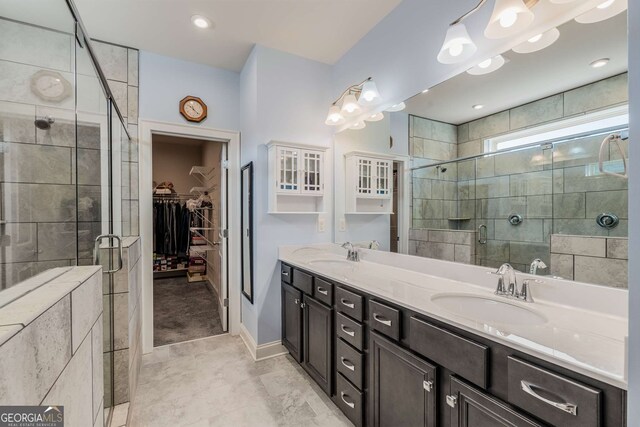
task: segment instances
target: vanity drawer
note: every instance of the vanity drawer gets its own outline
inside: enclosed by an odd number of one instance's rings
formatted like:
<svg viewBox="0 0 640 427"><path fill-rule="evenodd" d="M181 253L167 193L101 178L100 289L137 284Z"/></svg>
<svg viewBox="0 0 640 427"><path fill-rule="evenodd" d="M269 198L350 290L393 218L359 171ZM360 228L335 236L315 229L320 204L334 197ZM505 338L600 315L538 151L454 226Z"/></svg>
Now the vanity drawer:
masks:
<svg viewBox="0 0 640 427"><path fill-rule="evenodd" d="M399 310L380 303L375 301L369 301L369 327L397 341L400 339L400 321L401 315Z"/></svg>
<svg viewBox="0 0 640 427"><path fill-rule="evenodd" d="M352 347L345 343L342 339L338 338L336 348L336 361L337 371L340 373L359 389L362 390L363 386L363 374L364 358L363 354L356 350Z"/></svg>
<svg viewBox="0 0 640 427"><path fill-rule="evenodd" d="M307 294L313 296L313 277L311 275L296 269L293 269L293 286L298 289Z"/></svg>
<svg viewBox="0 0 640 427"><path fill-rule="evenodd" d="M282 282L289 284L291 284L292 274L292 267L289 266L285 264L281 264L281 278Z"/></svg>
<svg viewBox="0 0 640 427"><path fill-rule="evenodd" d="M335 402L341 410L356 427L362 426L363 418L363 393L358 390L351 384L339 373L337 377Z"/></svg>
<svg viewBox="0 0 640 427"><path fill-rule="evenodd" d="M333 302L333 284L323 279L316 277L314 283L313 294L315 299L327 305L332 306Z"/></svg>
<svg viewBox="0 0 640 427"><path fill-rule="evenodd" d="M338 311L347 315L361 322L364 320L363 312L364 298L359 295L340 287L336 287L336 304Z"/></svg>
<svg viewBox="0 0 640 427"><path fill-rule="evenodd" d="M562 376L515 357L508 356L508 401L541 419L551 424L566 427L596 427L601 425L602 413L602 392L599 390Z"/></svg>
<svg viewBox="0 0 640 427"><path fill-rule="evenodd" d="M342 338L343 340L359 350L363 350L363 337L364 339L363 327L360 323L356 322L340 313L336 313L336 334L338 338Z"/></svg>
<svg viewBox="0 0 640 427"><path fill-rule="evenodd" d="M483 388L487 388L487 383L489 363L489 348L483 345L429 323L413 316L410 320L410 349L426 357L437 364L447 368L471 382Z"/></svg>

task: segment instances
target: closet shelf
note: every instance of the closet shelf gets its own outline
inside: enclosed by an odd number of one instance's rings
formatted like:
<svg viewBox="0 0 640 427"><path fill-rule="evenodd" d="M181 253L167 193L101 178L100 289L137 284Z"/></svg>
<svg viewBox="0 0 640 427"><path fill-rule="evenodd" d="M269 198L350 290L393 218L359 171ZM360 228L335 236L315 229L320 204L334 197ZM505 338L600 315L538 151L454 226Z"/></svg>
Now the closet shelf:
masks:
<svg viewBox="0 0 640 427"><path fill-rule="evenodd" d="M190 227L190 231L194 232L201 231L209 231L216 230L212 227Z"/></svg>
<svg viewBox="0 0 640 427"><path fill-rule="evenodd" d="M207 176L211 174L214 170L214 167L198 166L193 166L190 171L188 175L200 175Z"/></svg>
<svg viewBox="0 0 640 427"><path fill-rule="evenodd" d="M203 187L199 186L197 187L193 187L190 189L190 193L201 193L210 192L215 187Z"/></svg>
<svg viewBox="0 0 640 427"><path fill-rule="evenodd" d="M190 253L200 254L217 249L214 246L210 245L194 245L189 248Z"/></svg>

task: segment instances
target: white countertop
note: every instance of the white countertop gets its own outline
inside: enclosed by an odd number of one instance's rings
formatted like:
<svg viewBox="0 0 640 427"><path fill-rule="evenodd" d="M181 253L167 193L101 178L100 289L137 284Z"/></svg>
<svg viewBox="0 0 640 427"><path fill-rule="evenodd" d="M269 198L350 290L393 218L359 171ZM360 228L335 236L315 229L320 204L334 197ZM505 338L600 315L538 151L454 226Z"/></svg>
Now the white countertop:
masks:
<svg viewBox="0 0 640 427"><path fill-rule="evenodd" d="M531 292L536 302L530 303L494 296L497 277L486 274L492 269L424 258L366 250L361 250L361 262L335 263L317 263L316 260L345 260L346 251L337 245L285 246L280 248L280 260L292 265L342 283L431 317L571 370L626 390L627 384L625 363L626 351L625 341L628 334L627 291L623 290L562 280L543 278L544 283L533 283ZM535 325L522 322L508 324L496 321L487 322L458 314L442 307L432 300L432 296L452 293L486 297L510 303L540 314L547 319L547 323ZM525 274L518 274L519 283L525 278L534 278Z"/></svg>

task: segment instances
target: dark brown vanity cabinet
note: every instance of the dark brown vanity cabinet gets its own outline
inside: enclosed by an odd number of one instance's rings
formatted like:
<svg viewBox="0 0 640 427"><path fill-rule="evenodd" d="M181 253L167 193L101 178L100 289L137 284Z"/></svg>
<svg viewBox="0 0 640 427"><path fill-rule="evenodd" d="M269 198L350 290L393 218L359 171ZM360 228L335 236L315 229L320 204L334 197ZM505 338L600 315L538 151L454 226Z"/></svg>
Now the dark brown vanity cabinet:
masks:
<svg viewBox="0 0 640 427"><path fill-rule="evenodd" d="M331 395L332 376L333 342L333 329L332 325L333 317L333 310L325 305L305 295L303 298L303 340L304 344L303 349L302 366L309 374L322 388L329 395Z"/></svg>
<svg viewBox="0 0 640 427"><path fill-rule="evenodd" d="M626 427L626 392L613 386L506 346L480 335L468 331L341 283L334 283L310 273L282 264L282 315L283 343L309 374L331 397L333 401L356 426L379 427L521 427L544 426L573 427Z"/></svg>
<svg viewBox="0 0 640 427"><path fill-rule="evenodd" d="M370 392L372 396L372 423L374 427L395 426L437 427L437 408L436 367L376 333L372 332L370 336L371 380Z"/></svg>
<svg viewBox="0 0 640 427"><path fill-rule="evenodd" d="M302 306L302 292L295 288L283 282L281 295L282 295L281 305L282 307L282 341L284 345L296 361L302 362L303 339Z"/></svg>
<svg viewBox="0 0 640 427"><path fill-rule="evenodd" d="M450 427L498 427L502 426L509 427L543 427L545 424L540 423L519 413L503 402L455 377L450 377L450 393L446 397L447 408L451 411Z"/></svg>

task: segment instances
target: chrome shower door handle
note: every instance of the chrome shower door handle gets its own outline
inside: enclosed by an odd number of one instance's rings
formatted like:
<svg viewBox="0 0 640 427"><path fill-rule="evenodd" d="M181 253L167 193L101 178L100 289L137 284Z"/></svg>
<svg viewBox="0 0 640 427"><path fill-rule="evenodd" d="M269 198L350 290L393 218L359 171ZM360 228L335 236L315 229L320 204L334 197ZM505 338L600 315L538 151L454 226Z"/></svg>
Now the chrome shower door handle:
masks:
<svg viewBox="0 0 640 427"><path fill-rule="evenodd" d="M117 235L113 234L104 234L96 237L94 245L94 251L93 255L94 265L101 265L100 256L100 244L102 240L106 238L111 239L115 239L117 242L117 246L108 246L104 249L112 250L110 249L118 249L118 255L117 259L118 261L117 268L103 271L105 273L112 274L117 272L121 270L123 266L123 251L122 242L121 238Z"/></svg>

